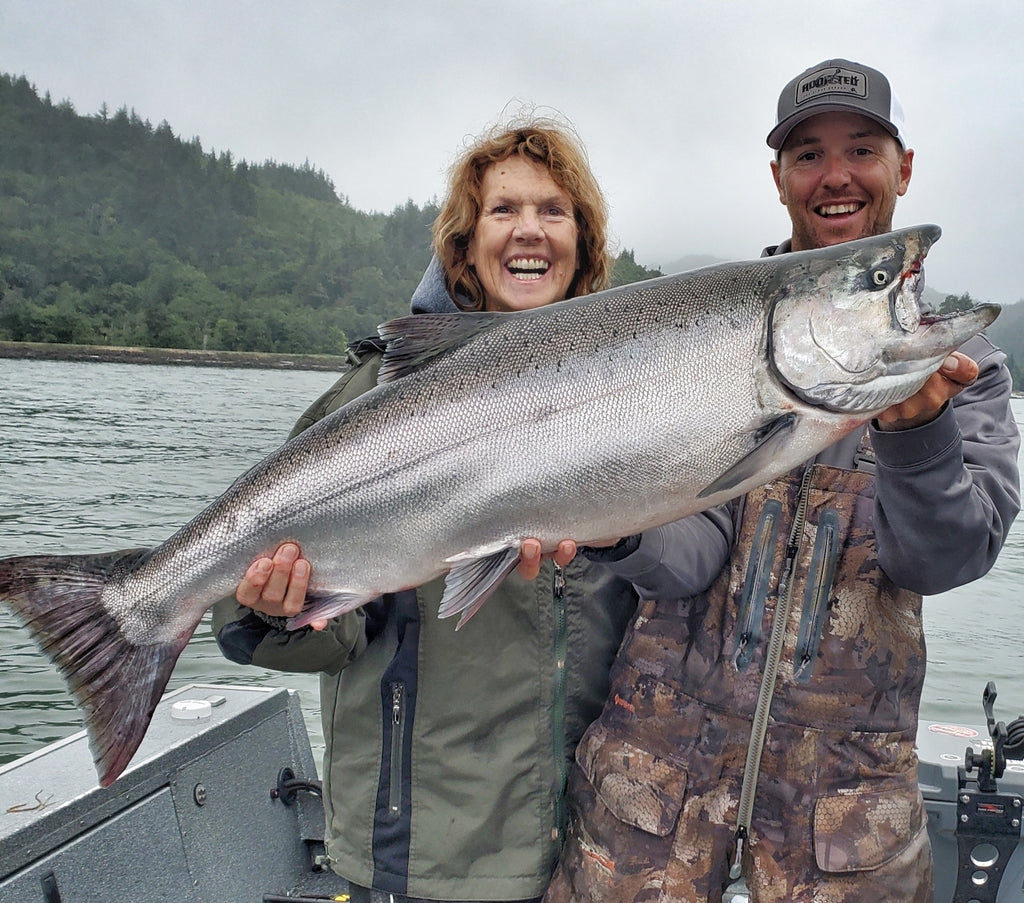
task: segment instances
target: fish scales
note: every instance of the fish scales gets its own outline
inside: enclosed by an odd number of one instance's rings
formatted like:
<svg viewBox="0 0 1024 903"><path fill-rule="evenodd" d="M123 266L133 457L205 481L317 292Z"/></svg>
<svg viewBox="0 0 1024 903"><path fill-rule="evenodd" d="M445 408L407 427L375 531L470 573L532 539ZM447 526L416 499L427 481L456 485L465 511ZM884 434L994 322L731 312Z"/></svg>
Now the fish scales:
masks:
<svg viewBox="0 0 1024 903"><path fill-rule="evenodd" d="M25 557L0 560L0 597L13 607L54 660L83 708L102 784L110 784L131 761L177 657L207 608L233 591L250 562L288 540L298 542L314 566L307 608L291 627L355 608L380 594L414 586L448 572L440 614L470 616L517 561L522 539L536 536L548 550L564 537L586 542L639 532L720 503L791 469L889 405L912 395L948 353L995 318L994 304L940 319L920 311L921 262L940 230L924 226L830 248L706 268L521 312L414 316L381 326L388 345L378 386L287 443L243 475L192 521L156 548L82 556Z"/></svg>
<svg viewBox="0 0 1024 903"><path fill-rule="evenodd" d="M348 454L328 475L316 470L288 496L322 500L293 521L286 512L275 511L271 519L286 537L301 540L313 560L330 562L317 570L325 585L376 594L387 586L345 584L346 573L371 573L386 544L391 558L400 557L407 536L407 560L424 561L424 535L443 536L447 545L438 548L429 567L412 575L415 584L442 573L450 556L480 543L481 534L491 541L531 535L555 543L566 528L552 519L593 480L591 474L609 472L609 461L629 460L629 486L622 486L612 471L614 499L627 488L640 503L665 491L664 475L678 470L678 435L667 434L655 445L640 427L678 381L678 374L706 356L706 349L672 340L671 331L686 330L685 307L661 312L659 334L654 316L643 316L643 299L624 291L615 301L649 338L637 358L634 346L604 342L610 312L587 308L566 310L560 318L534 318L508 328L496 323L484 342L456 350L426 370L381 388L376 396L354 404L348 432L332 427L327 442L344 442ZM621 515L609 511L608 500L596 491L577 528L592 536L610 535ZM337 542L355 529L365 541L337 556ZM334 529L306 538L302 533L308 522L334 524ZM308 460L326 460L326 449L311 436ZM580 455L572 464L578 478L565 480L565 449ZM729 343L734 353L760 339L759 321L746 343ZM438 467L438 457L457 454L461 467ZM296 475L305 473L291 463L297 449L285 456L285 469ZM540 374L539 384L561 389L537 392L538 380L523 380L523 374ZM680 405L694 410L691 399L680 393ZM519 512L518 521L506 521L502 512ZM383 521L373 512L392 511L392 518ZM683 388L700 393L699 379ZM389 573L376 572L372 576L385 582ZM410 526L396 536L395 523ZM581 334L591 338L589 347L582 347ZM524 499L537 499L535 506L523 506ZM684 434L696 425L682 422Z"/></svg>
<svg viewBox="0 0 1024 903"><path fill-rule="evenodd" d="M391 570L424 560L424 535L444 536L448 541L412 579L417 585L445 571L448 557L479 544L483 534L491 541L531 535L553 544L562 538L561 512L582 490L591 489L590 502L575 528L592 537L611 535L623 516L608 507L627 490L644 508L678 481L686 457L675 452L698 424L681 419L679 431L658 435L662 424L654 423L654 439L641 427L672 392L682 408L696 412L704 384L699 375L681 382L678 376L713 358L727 365L749 359L763 327L749 296L742 306L722 304L694 319L681 283L674 283L672 301L651 311L647 297L656 288L619 292L604 308L570 307L554 318L528 318L507 326L499 322L472 347L455 349L427 370L414 373L353 403L345 427L334 423L283 448L276 466L262 468L255 477L276 490L273 495L243 481L228 492L269 502L244 530L200 521L191 533L209 537L207 545L223 547L225 538L269 529L268 551L285 539L298 540L317 565L314 586L377 594L386 589ZM726 347L734 362L710 357L713 342L680 342L673 336L727 316L736 335ZM218 555L227 595L253 556L249 547L230 560ZM736 382L732 396L754 398L752 371L746 385ZM464 462L460 468L438 468L438 456L457 455ZM702 294L710 297L716 280L710 275L694 280ZM565 451L572 450L574 479L565 479ZM747 334L743 342L734 326L745 309ZM360 585L345 578L355 572L374 578ZM395 567L379 568L384 545ZM345 446L345 457L330 456L331 445ZM713 430L706 447L723 448ZM690 467L693 482L708 470ZM519 512L518 521L506 521L504 512ZM606 493L594 475L608 476ZM608 468L614 461L627 461L627 468ZM634 334L645 336L644 341L624 340ZM227 497L224 510L237 509ZM295 506L293 499L316 500Z"/></svg>

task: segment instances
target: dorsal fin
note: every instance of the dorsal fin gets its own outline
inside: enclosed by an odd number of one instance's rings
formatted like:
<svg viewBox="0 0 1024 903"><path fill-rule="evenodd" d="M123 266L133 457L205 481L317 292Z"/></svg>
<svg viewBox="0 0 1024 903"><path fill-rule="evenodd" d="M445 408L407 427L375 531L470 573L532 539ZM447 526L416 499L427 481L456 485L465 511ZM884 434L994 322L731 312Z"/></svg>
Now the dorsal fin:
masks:
<svg viewBox="0 0 1024 903"><path fill-rule="evenodd" d="M508 314L489 312L462 312L456 313L422 314L406 316L389 321L378 327L379 336L387 345L378 376L378 384L395 380L419 369L441 354L465 342L491 326L497 318Z"/></svg>

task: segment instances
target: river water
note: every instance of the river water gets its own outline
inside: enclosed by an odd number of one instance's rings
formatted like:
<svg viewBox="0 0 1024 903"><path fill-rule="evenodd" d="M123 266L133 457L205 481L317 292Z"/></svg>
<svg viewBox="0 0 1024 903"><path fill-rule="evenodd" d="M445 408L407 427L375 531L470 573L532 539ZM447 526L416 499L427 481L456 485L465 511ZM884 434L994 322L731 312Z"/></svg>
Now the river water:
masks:
<svg viewBox="0 0 1024 903"><path fill-rule="evenodd" d="M0 360L0 555L85 553L152 545L163 540L220 494L234 478L274 449L284 439L301 410L333 382L334 375L322 372ZM924 600L930 660L921 718L984 725L980 700L987 679L998 685L997 719L1009 721L1023 710L1020 589L1024 572L1024 517L1015 526L994 571L973 585ZM0 764L83 728L81 718L59 675L7 608L0 605ZM323 749L316 676L283 674L233 664L222 657L204 620L181 657L169 683L170 690L194 682L221 684L253 682L297 689L317 760ZM1012 402L1018 423L1024 423L1024 399Z"/></svg>

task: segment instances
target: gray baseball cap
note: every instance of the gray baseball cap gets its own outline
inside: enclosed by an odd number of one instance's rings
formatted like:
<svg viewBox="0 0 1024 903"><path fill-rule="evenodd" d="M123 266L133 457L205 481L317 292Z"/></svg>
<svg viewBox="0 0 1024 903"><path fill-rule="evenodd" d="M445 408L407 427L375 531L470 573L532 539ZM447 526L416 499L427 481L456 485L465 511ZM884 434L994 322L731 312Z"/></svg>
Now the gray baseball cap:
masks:
<svg viewBox="0 0 1024 903"><path fill-rule="evenodd" d="M767 145L779 151L792 130L804 120L819 113L835 111L859 113L878 121L896 138L903 148L907 148L904 118L902 108L885 75L873 68L844 59L832 59L820 63L806 70L787 84L779 96L776 124L767 137Z"/></svg>

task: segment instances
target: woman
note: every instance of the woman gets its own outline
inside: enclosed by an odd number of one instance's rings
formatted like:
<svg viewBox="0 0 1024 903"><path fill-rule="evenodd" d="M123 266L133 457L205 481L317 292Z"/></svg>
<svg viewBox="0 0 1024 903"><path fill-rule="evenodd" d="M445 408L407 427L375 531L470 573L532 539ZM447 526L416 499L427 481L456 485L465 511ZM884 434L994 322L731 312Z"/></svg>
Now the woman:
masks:
<svg viewBox="0 0 1024 903"><path fill-rule="evenodd" d="M333 869L352 883L352 901L368 900L370 887L408 900L534 900L542 895L560 851L564 827L564 788L568 766L583 730L599 711L608 686L608 669L638 599L630 583L564 547L551 559L541 560L539 544L528 540L519 574L512 574L458 634L436 615L444 580L384 597L357 611L309 629L287 632L276 618L299 611L311 568L291 543L251 567L237 590L238 604L223 602L215 613L214 628L222 648L232 660L285 670L322 671L321 700L326 745L324 779L327 850ZM608 281L605 204L581 147L566 130L548 121L535 120L491 132L465 151L452 169L447 199L434 225L435 259L413 299L413 312L469 310L510 311L533 308L602 288ZM297 432L374 386L382 355L379 341L359 343L360 362L305 413L296 427Z"/></svg>

